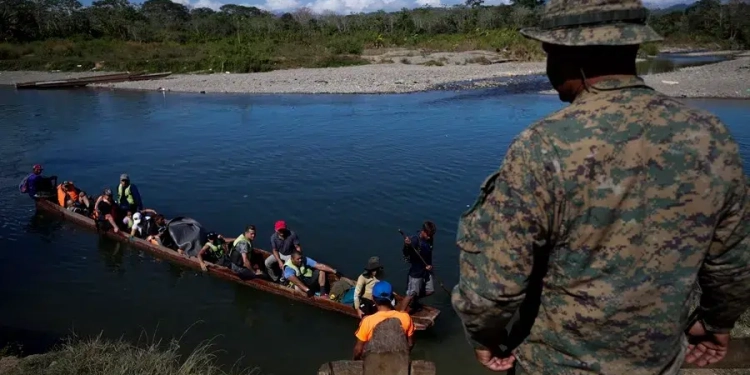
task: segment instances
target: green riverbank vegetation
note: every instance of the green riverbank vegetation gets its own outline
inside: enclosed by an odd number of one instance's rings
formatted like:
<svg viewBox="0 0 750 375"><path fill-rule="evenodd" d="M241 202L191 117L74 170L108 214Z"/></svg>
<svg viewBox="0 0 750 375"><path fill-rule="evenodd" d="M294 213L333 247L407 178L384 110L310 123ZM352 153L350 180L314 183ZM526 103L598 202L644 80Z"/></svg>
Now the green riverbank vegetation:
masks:
<svg viewBox="0 0 750 375"><path fill-rule="evenodd" d="M133 375L263 375L262 371L258 368L224 371L216 362L216 357L209 344L204 343L184 357L179 354L180 346L174 339L164 346L159 342L140 345L134 345L122 340L110 341L100 337L80 340L72 338L48 353L20 357L12 356L13 352L6 349L6 355L0 358L0 375L110 375L114 374Z"/></svg>
<svg viewBox="0 0 750 375"><path fill-rule="evenodd" d="M521 61L543 60L544 56L539 44L521 37L517 29L538 24L543 2L538 0L515 0L509 5L485 6L482 0L466 0L465 4L444 8L420 8L389 13L383 12L344 15L315 14L307 7L278 15L252 6L224 5L219 10L192 8L167 0L150 0L137 4L122 0L97 0L85 8L78 0L3 0L0 6L0 70L50 70L83 71L92 69L113 71L232 72L256 72L299 67L329 67L374 63L362 55L378 54L393 47L427 51L451 51L486 50L493 51L503 58ZM732 0L723 4L716 0L701 0L689 6L652 11L649 22L668 39L665 44L714 48L750 48L750 4L741 0ZM660 45L645 45L642 55L652 55L658 52Z"/></svg>

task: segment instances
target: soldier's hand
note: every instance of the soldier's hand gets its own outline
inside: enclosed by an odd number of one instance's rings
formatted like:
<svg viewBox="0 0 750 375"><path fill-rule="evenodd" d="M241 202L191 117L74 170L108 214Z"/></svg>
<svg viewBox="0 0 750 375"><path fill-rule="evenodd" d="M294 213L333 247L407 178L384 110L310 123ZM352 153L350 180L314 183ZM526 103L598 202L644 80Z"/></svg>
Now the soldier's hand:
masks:
<svg viewBox="0 0 750 375"><path fill-rule="evenodd" d="M690 341L687 352L685 361L688 363L694 363L699 367L718 362L724 358L728 351L730 336L728 333L718 333L708 332L699 320L688 330L688 340Z"/></svg>
<svg viewBox="0 0 750 375"><path fill-rule="evenodd" d="M493 371L505 371L509 370L514 367L515 357L511 355L510 357L505 358L501 358L494 356L489 350L485 350L477 349L475 351L475 355L478 361L483 365L489 369Z"/></svg>

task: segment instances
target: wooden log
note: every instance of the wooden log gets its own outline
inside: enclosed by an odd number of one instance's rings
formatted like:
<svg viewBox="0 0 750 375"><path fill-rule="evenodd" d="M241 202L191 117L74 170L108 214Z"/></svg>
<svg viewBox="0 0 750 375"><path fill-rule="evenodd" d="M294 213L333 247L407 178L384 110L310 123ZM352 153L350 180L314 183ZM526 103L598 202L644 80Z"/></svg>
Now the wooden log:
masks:
<svg viewBox="0 0 750 375"><path fill-rule="evenodd" d="M323 364L318 371L318 375L435 375L436 369L433 362L425 361L410 361L410 352L407 339L401 326L401 322L396 318L390 318L381 322L374 328L371 339L365 345L362 361L336 361Z"/></svg>
<svg viewBox="0 0 750 375"><path fill-rule="evenodd" d="M363 375L382 375L386 374L399 375L409 375L410 366L409 349L407 340L399 319L395 318L389 318L376 325L372 333L372 337L367 343L364 350L363 359Z"/></svg>
<svg viewBox="0 0 750 375"><path fill-rule="evenodd" d="M436 367L434 363L430 361L420 360L411 361L410 375L436 375Z"/></svg>
<svg viewBox="0 0 750 375"><path fill-rule="evenodd" d="M343 361L333 361L322 364L317 373L319 375L363 375L363 361L341 360ZM421 360L414 360L410 362L410 368L409 375L436 375L436 368L433 362ZM383 373L379 375L390 375L387 373Z"/></svg>

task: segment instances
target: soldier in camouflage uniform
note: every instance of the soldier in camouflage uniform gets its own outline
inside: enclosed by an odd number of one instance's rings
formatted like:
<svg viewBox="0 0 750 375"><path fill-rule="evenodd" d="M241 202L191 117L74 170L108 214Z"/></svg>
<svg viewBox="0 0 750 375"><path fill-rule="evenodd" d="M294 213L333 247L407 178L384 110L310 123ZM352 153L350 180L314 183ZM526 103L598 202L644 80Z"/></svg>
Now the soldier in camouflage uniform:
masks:
<svg viewBox="0 0 750 375"><path fill-rule="evenodd" d="M522 30L523 35L541 41L548 56L547 75L562 100L572 104L525 129L510 145L501 167L483 183L476 203L460 219L457 238L460 254L460 280L451 297L479 361L491 370L538 374L675 374L685 361L703 365L721 360L726 353L730 330L750 303L750 197L737 144L719 118L654 91L636 75L635 61L639 44L662 39L645 22L647 13L640 1L580 0L549 0L539 28ZM500 348L509 344L506 327L529 294L539 267L544 267L536 320L521 343L504 354ZM690 302L696 292L696 282L701 288L699 321L688 328ZM690 346L684 333L689 328Z"/></svg>

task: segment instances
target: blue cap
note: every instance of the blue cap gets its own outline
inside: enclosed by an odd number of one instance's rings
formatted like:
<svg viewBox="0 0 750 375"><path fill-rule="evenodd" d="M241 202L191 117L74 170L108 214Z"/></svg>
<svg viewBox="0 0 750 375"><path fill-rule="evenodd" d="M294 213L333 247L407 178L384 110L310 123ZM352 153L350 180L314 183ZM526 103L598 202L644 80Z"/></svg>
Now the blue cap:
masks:
<svg viewBox="0 0 750 375"><path fill-rule="evenodd" d="M372 289L372 293L373 299L377 300L378 299L391 301L392 297L392 293L393 293L391 284L385 281L379 281L374 285Z"/></svg>

